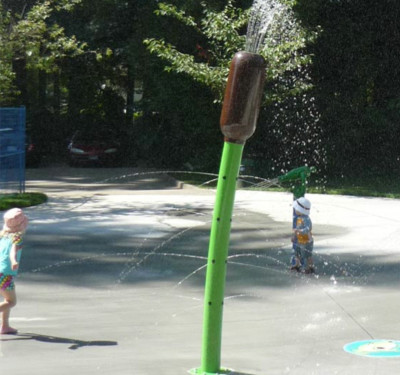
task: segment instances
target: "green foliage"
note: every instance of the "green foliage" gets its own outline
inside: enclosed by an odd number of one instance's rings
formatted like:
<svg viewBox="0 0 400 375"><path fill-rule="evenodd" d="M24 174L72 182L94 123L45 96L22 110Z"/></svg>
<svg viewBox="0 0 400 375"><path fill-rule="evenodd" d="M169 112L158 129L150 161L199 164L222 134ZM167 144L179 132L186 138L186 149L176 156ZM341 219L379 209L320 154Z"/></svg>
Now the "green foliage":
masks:
<svg viewBox="0 0 400 375"><path fill-rule="evenodd" d="M208 61L199 61L199 56L187 53L179 52L178 48L162 39L149 38L144 41L149 51L169 63L165 68L168 71L187 74L193 79L211 88L214 93L216 102L221 102L231 59L236 52L244 49L245 41L245 28L248 22L249 10L245 10L235 7L234 0L229 0L222 11L216 11L209 8L202 2L203 14L200 20L195 19L171 4L160 3L156 15L172 17L181 22L186 26L195 30L205 42L205 47L201 47L202 57ZM276 82L268 90L267 102L276 101L287 95L294 96L311 87L310 81L301 76L298 72L304 67L311 63L311 56L304 52L308 44L313 42L317 35L317 31L308 31L295 22L294 16L288 8L267 35L265 46L260 52L266 59L268 63L267 72L267 80ZM281 80L289 73L297 78Z"/></svg>
<svg viewBox="0 0 400 375"><path fill-rule="evenodd" d="M12 45L8 41L7 35L10 24L10 16L9 12L4 11L1 2L0 4L0 52L1 50L0 59L0 105L6 103L12 99L17 93L17 91L13 83L15 75L12 69L12 58L13 54Z"/></svg>
<svg viewBox="0 0 400 375"><path fill-rule="evenodd" d="M18 93L14 85L15 73L12 68L13 60L25 61L26 68L32 70L40 70L48 72L53 72L59 69L58 63L67 56L72 57L82 53L86 47L85 43L78 42L74 36L66 36L64 28L53 21L53 15L58 11L70 11L80 0L69 1L65 0L50 0L38 2L30 7L22 8L25 10L20 12L15 9L5 9L0 3L0 48L2 52L0 59L0 103L7 103Z"/></svg>
<svg viewBox="0 0 400 375"><path fill-rule="evenodd" d="M75 34L79 40L83 40L88 44L87 49L91 52L69 60L63 72L67 86L71 127L79 126L74 119L83 113L91 115L94 124L100 120L120 130L131 131L134 123L136 106L141 106L140 112L145 110L143 103L134 103L134 90L146 86L146 92L150 90L145 82L147 73L151 77L152 65L147 51L143 43L144 36L157 32L162 27L154 22L155 16L153 12L155 7L155 0L140 1L98 0L85 0L71 15L73 22L68 17L65 21L67 34ZM117 107L111 104L119 101ZM169 32L169 27L162 31ZM114 100L108 100L112 95ZM78 76L80 81L75 81Z"/></svg>
<svg viewBox="0 0 400 375"><path fill-rule="evenodd" d="M194 31L200 35L199 39L205 40L206 48L202 46L198 45L198 53L196 57L192 54L179 52L177 48L161 39L151 38L145 39L144 42L150 52L155 54L170 64L164 70L186 74L196 81L209 87L213 91L216 101L221 101L223 92L229 69L229 63L234 53L243 48L244 42L244 36L239 34L239 30L246 24L247 18L241 9L236 9L233 5L233 1L228 1L228 3L221 13L207 8L205 3L201 3L203 10L203 18L198 21L181 10L170 4L160 3L156 14L160 16L167 16L172 17L181 22L186 26L194 29Z"/></svg>
<svg viewBox="0 0 400 375"><path fill-rule="evenodd" d="M47 202L47 196L42 193L21 193L19 194L0 194L0 210L7 210L16 207L21 208L33 206L41 204Z"/></svg>
<svg viewBox="0 0 400 375"><path fill-rule="evenodd" d="M328 154L328 170L332 178L344 177L379 176L391 174L395 177L400 171L400 155L396 140L400 137L400 111L397 105L400 91L400 60L398 32L398 21L400 14L400 3L392 0L383 0L378 2L357 0L353 1L341 1L297 0L296 8L304 24L311 28L319 27L322 31L310 51L314 54L312 76L316 84L316 99L322 114L321 118L325 131Z"/></svg>
<svg viewBox="0 0 400 375"><path fill-rule="evenodd" d="M221 137L217 126L220 107L221 102L231 60L234 53L245 48L246 30L252 0L168 0L164 3L154 0L9 0L0 2L0 105L25 105L39 132L47 137L56 128L54 135L63 144L72 127L91 122L127 128L127 119L131 119L129 130L141 141L131 146L156 161L178 166L189 160L192 165L212 165L219 149ZM373 176L395 175L400 172L400 153L396 141L400 136L400 60L398 30L400 15L400 2L393 0L371 1L280 0L288 9L268 32L261 53L267 61L265 93L256 133L246 144L246 157L251 158L258 173L274 175L318 159L318 170L324 162L331 178L366 176L373 181ZM133 103L133 89L137 82L144 91L141 103Z"/></svg>
<svg viewBox="0 0 400 375"><path fill-rule="evenodd" d="M13 83L15 76L14 72L12 70L11 62L9 61L4 57L0 57L0 106L5 104L12 100L12 98L16 96L18 92L15 87ZM0 45L0 49L4 51L1 47L1 42Z"/></svg>
<svg viewBox="0 0 400 375"><path fill-rule="evenodd" d="M138 153L138 157L150 165L157 168L176 168L181 169L185 163L191 163L196 170L217 170L222 139L218 128L219 110L216 106L212 105L213 94L199 83L195 82L188 76L164 72L160 66L158 70L153 67L153 73L148 82L148 94L152 102L145 103L147 110L139 121L135 123L134 132L132 140Z"/></svg>
<svg viewBox="0 0 400 375"><path fill-rule="evenodd" d="M178 10L175 6L171 4L161 3L159 5L159 9L155 11L155 14L161 16L171 16L175 18L184 24L190 27L192 27L199 31L200 31L197 26L197 24L193 17L189 16L186 15L184 11L180 10Z"/></svg>
<svg viewBox="0 0 400 375"><path fill-rule="evenodd" d="M209 50L213 57L213 61L218 65L226 66L237 51L243 49L245 41L245 36L240 34L244 29L248 20L248 13L239 8L235 8L232 1L228 1L226 7L220 12L206 9L206 4L202 3L204 10L204 17L201 21L201 29L208 41L209 46Z"/></svg>
<svg viewBox="0 0 400 375"><path fill-rule="evenodd" d="M176 50L176 48L162 40L152 39L147 39L145 42L147 45L150 52L155 53L161 58L170 62L170 65L165 67L165 71L169 72L173 71L179 73L185 73L196 81L209 86L216 96L220 97L224 86L224 80L228 72L228 67L211 67L206 63L202 63L196 62L194 56L182 53Z"/></svg>
<svg viewBox="0 0 400 375"><path fill-rule="evenodd" d="M9 38L14 50L17 54L16 58L25 58L27 62L27 69L38 69L50 72L58 70L57 62L68 56L72 57L82 53L86 47L86 43L78 42L74 36L67 36L63 27L51 21L52 14L57 10L70 10L78 1L71 3L64 1L44 1L33 6L23 19L19 19L15 14L15 20L19 20L13 28Z"/></svg>

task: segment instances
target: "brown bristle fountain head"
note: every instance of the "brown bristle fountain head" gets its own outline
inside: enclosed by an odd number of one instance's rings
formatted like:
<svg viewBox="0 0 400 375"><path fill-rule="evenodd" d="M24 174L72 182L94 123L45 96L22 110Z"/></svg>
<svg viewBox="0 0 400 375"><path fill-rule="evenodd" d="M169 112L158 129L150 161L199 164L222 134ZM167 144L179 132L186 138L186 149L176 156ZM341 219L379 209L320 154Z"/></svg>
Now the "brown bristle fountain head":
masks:
<svg viewBox="0 0 400 375"><path fill-rule="evenodd" d="M227 142L242 144L254 133L259 112L262 97L265 78L266 63L263 57L257 54L242 51L235 54L231 62L227 85L225 91L223 106L220 121L221 130Z"/></svg>

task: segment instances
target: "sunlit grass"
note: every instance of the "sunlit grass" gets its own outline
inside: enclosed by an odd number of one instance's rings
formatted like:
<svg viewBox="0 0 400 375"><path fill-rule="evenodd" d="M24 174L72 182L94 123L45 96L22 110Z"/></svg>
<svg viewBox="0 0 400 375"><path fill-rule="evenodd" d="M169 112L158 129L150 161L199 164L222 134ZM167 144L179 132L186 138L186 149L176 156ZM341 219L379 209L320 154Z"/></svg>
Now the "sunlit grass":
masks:
<svg viewBox="0 0 400 375"><path fill-rule="evenodd" d="M400 180L391 176L386 177L367 177L360 179L345 180L341 179L328 181L323 192L327 194L333 194L357 196L376 197L393 198L400 199ZM311 187L310 192L314 192Z"/></svg>
<svg viewBox="0 0 400 375"><path fill-rule="evenodd" d="M33 206L41 204L47 201L47 196L42 193L15 193L13 194L0 194L0 209L1 211L16 207L21 208Z"/></svg>

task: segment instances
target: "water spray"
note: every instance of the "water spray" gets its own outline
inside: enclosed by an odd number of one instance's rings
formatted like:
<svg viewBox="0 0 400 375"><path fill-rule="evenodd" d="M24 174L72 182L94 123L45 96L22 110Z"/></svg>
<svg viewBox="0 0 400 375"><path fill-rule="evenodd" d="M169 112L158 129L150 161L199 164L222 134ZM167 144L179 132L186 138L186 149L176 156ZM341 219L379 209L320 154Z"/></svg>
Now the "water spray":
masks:
<svg viewBox="0 0 400 375"><path fill-rule="evenodd" d="M242 51L235 54L231 63L220 120L221 130L224 136L224 144L218 179L216 198L213 215L209 246L205 290L204 307L202 353L201 367L190 371L194 374L225 374L229 371L220 367L224 295L230 233L236 186L244 145L248 138L254 133L261 103L265 77L266 63L261 55Z"/></svg>

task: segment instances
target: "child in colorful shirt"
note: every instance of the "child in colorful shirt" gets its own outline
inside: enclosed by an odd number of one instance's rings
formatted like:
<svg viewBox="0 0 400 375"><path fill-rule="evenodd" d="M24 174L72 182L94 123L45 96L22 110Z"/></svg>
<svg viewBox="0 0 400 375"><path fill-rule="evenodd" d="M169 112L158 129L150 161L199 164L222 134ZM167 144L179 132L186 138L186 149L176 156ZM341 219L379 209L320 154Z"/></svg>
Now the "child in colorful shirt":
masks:
<svg viewBox="0 0 400 375"><path fill-rule="evenodd" d="M0 293L5 300L0 304L0 312L2 315L0 334L14 334L18 331L9 325L10 310L16 305L17 298L15 290L14 279L18 272L19 264L22 250L23 236L28 224L28 219L19 207L7 211L4 215L4 224L3 229L0 233Z"/></svg>
<svg viewBox="0 0 400 375"><path fill-rule="evenodd" d="M292 241L294 254L292 258L292 265L291 269L300 272L303 265L305 265L305 273L314 273L315 271L312 257L313 247L312 222L309 216L311 207L311 203L307 198L302 197L297 199L293 203L294 214L293 221L293 232Z"/></svg>

